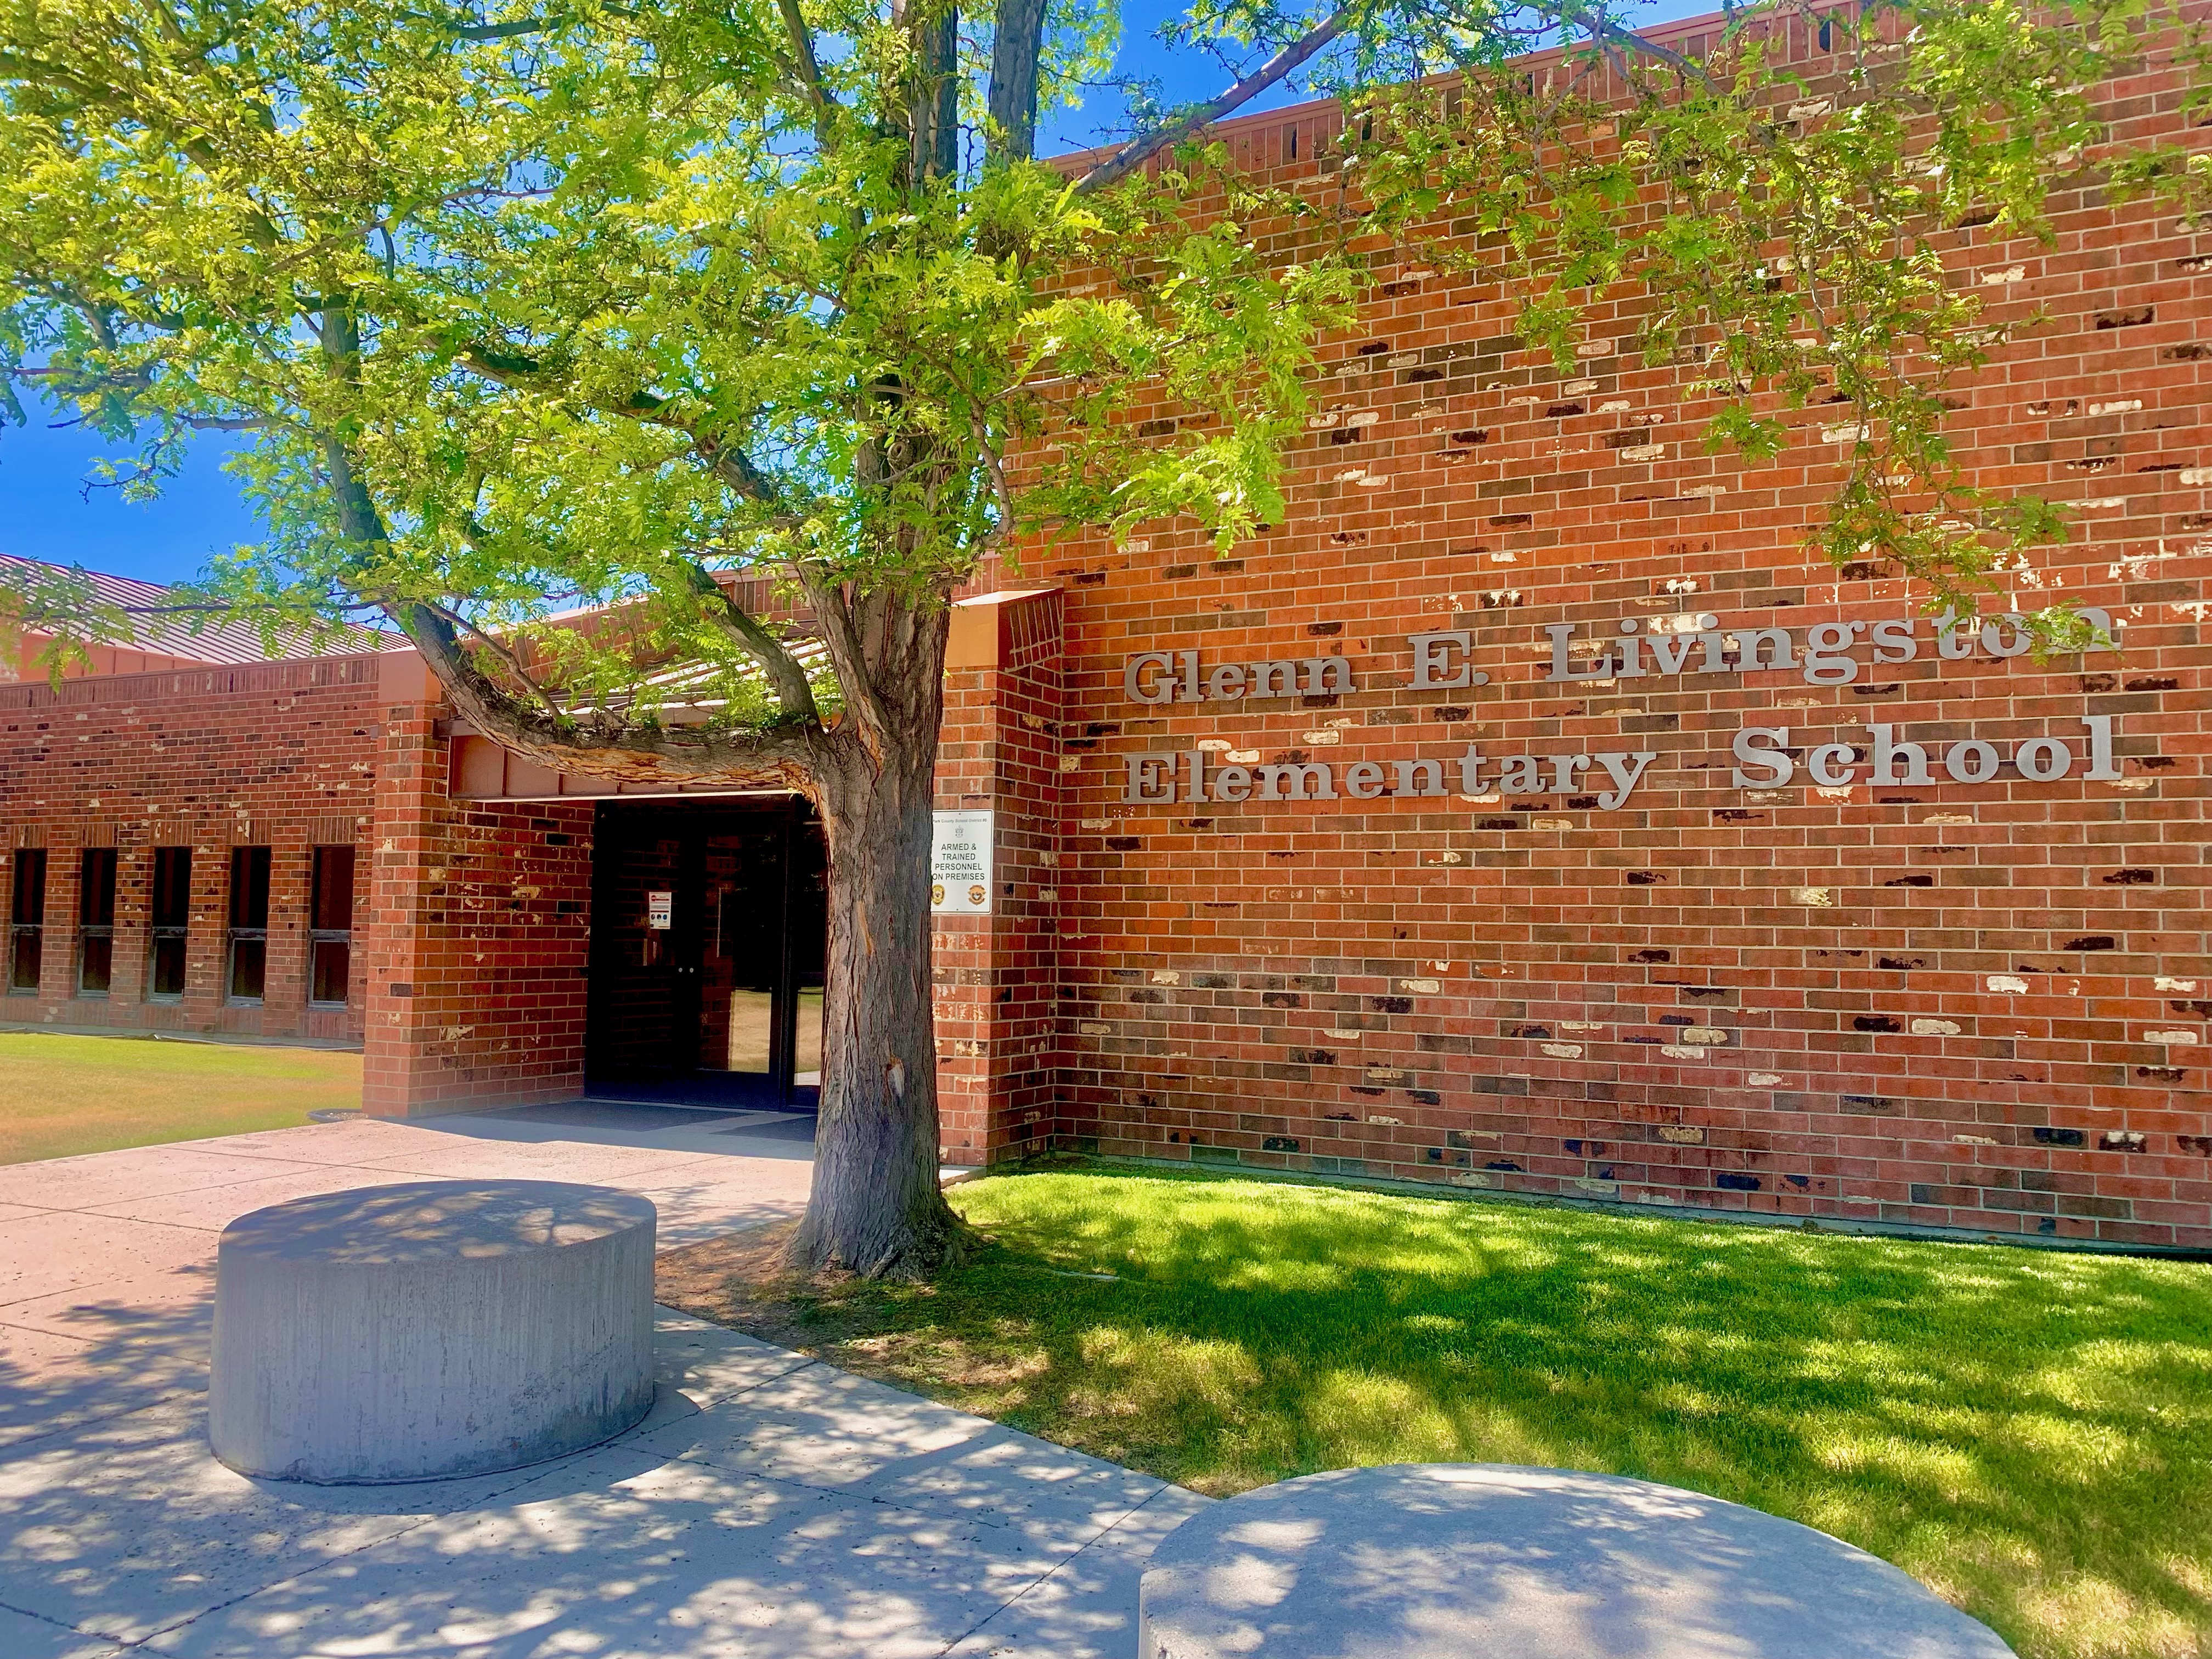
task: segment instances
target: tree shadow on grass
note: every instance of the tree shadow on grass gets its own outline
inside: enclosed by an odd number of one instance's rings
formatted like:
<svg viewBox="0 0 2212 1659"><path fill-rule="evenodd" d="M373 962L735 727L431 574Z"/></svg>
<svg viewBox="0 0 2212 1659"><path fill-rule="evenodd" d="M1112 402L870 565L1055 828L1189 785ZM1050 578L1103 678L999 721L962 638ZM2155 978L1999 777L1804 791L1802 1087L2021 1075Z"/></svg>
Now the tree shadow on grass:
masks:
<svg viewBox="0 0 2212 1659"><path fill-rule="evenodd" d="M2025 1656L2194 1655L2212 1647L2212 1267L1770 1230L1215 1179L1090 1174L976 1182L954 1196L993 1240L989 1251L927 1287L810 1286L757 1298L753 1329L1066 1443L1218 1495L1322 1468L1407 1461L1524 1462L1632 1474L1745 1503L1830 1531L1898 1564L1997 1627Z"/></svg>

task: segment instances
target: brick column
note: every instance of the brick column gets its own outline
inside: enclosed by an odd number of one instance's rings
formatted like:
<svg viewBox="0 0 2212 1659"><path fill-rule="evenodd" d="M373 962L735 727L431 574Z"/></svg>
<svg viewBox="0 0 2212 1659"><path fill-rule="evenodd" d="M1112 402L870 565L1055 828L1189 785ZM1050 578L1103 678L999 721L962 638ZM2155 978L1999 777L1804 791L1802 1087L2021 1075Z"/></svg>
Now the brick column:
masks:
<svg viewBox="0 0 2212 1659"><path fill-rule="evenodd" d="M988 917L939 917L933 933L943 1158L951 1164L984 1164L1049 1146L1054 1132L1055 1024L1060 599L1057 590L992 593L957 605L947 659L945 726L937 774L937 806L941 810L989 808L996 813L993 908Z"/></svg>
<svg viewBox="0 0 2212 1659"><path fill-rule="evenodd" d="M309 899L313 852L272 825L260 832L268 836L270 851L270 875L264 997L258 1023L263 1033L305 1032L307 1027Z"/></svg>
<svg viewBox="0 0 2212 1659"><path fill-rule="evenodd" d="M372 1115L401 1117L486 1105L570 1098L582 1091L592 816L589 805L497 805L453 801L447 792L447 710L418 658L384 665L386 697L371 852L362 878L368 883L364 1108Z"/></svg>

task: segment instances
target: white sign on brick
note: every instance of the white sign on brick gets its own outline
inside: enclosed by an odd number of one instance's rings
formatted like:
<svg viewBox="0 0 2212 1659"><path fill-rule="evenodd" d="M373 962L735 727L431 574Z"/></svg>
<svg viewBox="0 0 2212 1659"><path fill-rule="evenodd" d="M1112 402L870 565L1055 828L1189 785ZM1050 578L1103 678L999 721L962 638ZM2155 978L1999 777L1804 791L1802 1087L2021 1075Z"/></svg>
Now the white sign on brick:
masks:
<svg viewBox="0 0 2212 1659"><path fill-rule="evenodd" d="M994 868L994 813L990 809L934 811L932 853L932 914L936 915L990 915Z"/></svg>

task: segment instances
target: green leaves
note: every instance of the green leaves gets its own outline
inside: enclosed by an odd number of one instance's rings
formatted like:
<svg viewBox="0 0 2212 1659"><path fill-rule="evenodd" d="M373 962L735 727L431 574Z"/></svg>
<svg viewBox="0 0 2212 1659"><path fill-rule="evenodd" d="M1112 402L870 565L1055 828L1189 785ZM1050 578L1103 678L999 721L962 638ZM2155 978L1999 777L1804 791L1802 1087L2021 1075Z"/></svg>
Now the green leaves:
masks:
<svg viewBox="0 0 2212 1659"><path fill-rule="evenodd" d="M801 82L775 7L472 14L378 3L307 14L95 0L70 12L16 0L0 9L0 350L15 415L25 384L125 441L144 435L154 473L182 435L210 422L255 428L241 469L270 525L267 542L215 573L216 587L253 603L450 611L467 635L525 643L564 691L653 706L667 651L696 647L709 677L750 673L752 658L696 617L695 569L772 570L803 562L823 577L939 592L977 557L1006 513L988 477L1015 423L1013 337L1040 268L1083 229L1056 177L1028 168L972 182L913 180L895 122L908 56L896 28L860 10L826 15L842 47L822 69L827 113ZM563 610L614 604L635 622L616 638L542 626ZM720 685L718 719L754 719L758 703Z"/></svg>
<svg viewBox="0 0 2212 1659"><path fill-rule="evenodd" d="M1188 516L1211 528L1223 549L1281 518L1284 450L1307 410L1316 344L1325 329L1349 321L1359 282L1355 262L1337 252L1283 265L1262 253L1245 216L1298 211L1290 198L1234 191L1228 214L1212 196L1224 157L1195 148L1157 190L1127 185L1094 209L1084 246L1104 259L1107 281L1074 283L1074 291L1039 307L1024 325L1025 388L1037 401L1036 441L1024 459L1036 510L1052 524L1109 524L1120 532L1148 518Z"/></svg>
<svg viewBox="0 0 2212 1659"><path fill-rule="evenodd" d="M1935 0L1826 20L1835 73L1814 84L1769 60L1759 8L1740 9L1696 64L1638 43L1610 12L1364 6L1337 13L1253 0L1194 8L1181 38L1261 55L1340 20L1308 80L1353 100L1330 193L1261 188L1213 144L1185 143L1159 173L1085 196L1048 167L933 161L933 76L960 76L972 120L986 52L932 58L939 12L830 0L461 7L371 0L287 11L227 0L0 0L0 415L60 411L116 441L119 482L153 489L197 431L246 431L236 467L267 520L265 542L221 567L215 586L294 615L436 605L480 641L526 641L532 654L492 668L650 713L670 699L669 653L696 652L718 721L767 720L755 654L699 611L699 570L888 591L932 605L984 559L1071 529L1180 515L1230 544L1282 516L1284 454L1307 408L1317 341L1352 319L1365 279L1353 234L1419 243L1437 265L1508 283L1523 340L1571 366L1591 307L1637 294L1637 342L1648 362L1683 367L1705 442L1760 462L1842 423L1850 472L1814 538L1835 559L1890 556L1957 606L2059 523L2045 503L1985 496L1958 477L1943 431L1944 386L2009 338L1944 263L1960 222L2039 234L2051 185L2094 152L2115 190L2208 199L2203 157L2110 149L2082 90L2153 44L2193 65L2202 47L2128 0L2081 0L2054 23L2009 0ZM1104 63L1120 15L1102 0L1054 0L1042 26L1042 95L1067 98ZM621 630L548 628L548 618L584 605L622 607ZM1512 53L1563 38L1567 54L1532 75ZM1450 65L1456 83L1387 84Z"/></svg>

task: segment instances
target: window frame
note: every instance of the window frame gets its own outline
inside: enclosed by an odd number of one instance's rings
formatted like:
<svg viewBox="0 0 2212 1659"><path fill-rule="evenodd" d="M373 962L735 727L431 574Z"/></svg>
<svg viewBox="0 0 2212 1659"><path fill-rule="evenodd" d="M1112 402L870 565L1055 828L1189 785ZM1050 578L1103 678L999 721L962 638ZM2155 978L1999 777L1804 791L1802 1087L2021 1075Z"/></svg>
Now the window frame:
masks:
<svg viewBox="0 0 2212 1659"><path fill-rule="evenodd" d="M357 896L356 886L358 872L357 848L351 843L317 845L311 849L309 879L309 933L307 973L308 1007L319 1010L342 1010L350 1006L352 922ZM324 911L325 868L341 854L347 867L344 880L344 927L326 926L333 918ZM318 998L315 994L323 982L323 964L326 947L340 953L337 981L342 988L338 999Z"/></svg>
<svg viewBox="0 0 2212 1659"><path fill-rule="evenodd" d="M7 969L5 994L35 997L39 994L43 971L45 915L50 871L46 848L16 848L11 856L9 889L10 903L7 939ZM27 984L20 979L25 943L30 945L31 979ZM34 883L25 878L33 868L38 872ZM32 914L26 921L27 908Z"/></svg>
<svg viewBox="0 0 2212 1659"><path fill-rule="evenodd" d="M181 1002L189 983L191 903L193 850L190 846L164 846L154 848L149 879L146 1000L164 1003ZM178 981L174 990L160 989L161 969L166 947L174 947ZM181 864L180 880L165 883L165 866ZM173 896L178 902L173 914L177 920L165 920L164 899Z"/></svg>
<svg viewBox="0 0 2212 1659"><path fill-rule="evenodd" d="M114 847L85 847L80 850L76 939L74 950L73 998L79 1000L107 1000L112 993L119 854ZM102 983L95 986L90 983L98 960Z"/></svg>
<svg viewBox="0 0 2212 1659"><path fill-rule="evenodd" d="M226 935L224 990L227 1006L264 1006L267 1000L268 947L272 851L267 845L234 846L231 858L228 925ZM254 991L248 993L239 990L242 951L258 953Z"/></svg>

